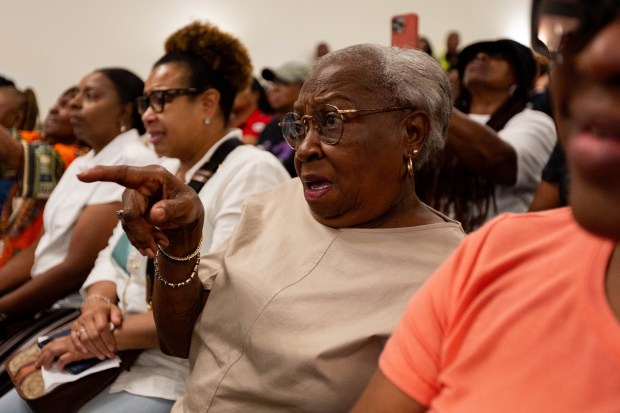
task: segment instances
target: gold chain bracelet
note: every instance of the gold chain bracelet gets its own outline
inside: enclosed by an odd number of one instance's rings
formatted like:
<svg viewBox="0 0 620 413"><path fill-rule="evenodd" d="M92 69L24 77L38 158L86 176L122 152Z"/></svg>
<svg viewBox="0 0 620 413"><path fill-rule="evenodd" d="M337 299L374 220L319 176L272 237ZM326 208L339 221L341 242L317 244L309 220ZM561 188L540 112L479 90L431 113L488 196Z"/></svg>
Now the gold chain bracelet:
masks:
<svg viewBox="0 0 620 413"><path fill-rule="evenodd" d="M201 250L203 238L201 233L201 237L200 239L197 247L193 252L186 256L182 257L176 257L169 254L164 251L158 243L157 245L158 251L168 259L172 261L183 262L189 261L199 255Z"/></svg>
<svg viewBox="0 0 620 413"><path fill-rule="evenodd" d="M195 264L189 277L185 280L181 282L177 283L173 283L169 281L162 277L159 271L158 264L158 258L160 255L158 251L154 259L154 270L156 279L163 285L167 287L173 288L177 288L185 286L189 284L195 277L198 271L200 260L200 255L197 255L197 259Z"/></svg>

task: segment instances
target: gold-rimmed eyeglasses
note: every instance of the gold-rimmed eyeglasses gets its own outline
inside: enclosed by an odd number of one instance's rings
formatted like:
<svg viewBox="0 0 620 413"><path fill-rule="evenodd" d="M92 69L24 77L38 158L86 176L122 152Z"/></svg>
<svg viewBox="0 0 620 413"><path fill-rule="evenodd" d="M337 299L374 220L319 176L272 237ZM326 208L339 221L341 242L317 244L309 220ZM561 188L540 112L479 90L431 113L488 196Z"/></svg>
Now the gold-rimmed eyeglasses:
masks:
<svg viewBox="0 0 620 413"><path fill-rule="evenodd" d="M314 129L318 135L320 141L328 145L336 145L342 137L344 128L345 119L344 114L371 114L403 110L415 110L411 107L390 107L374 109L339 109L335 106L331 105L324 105L312 115L305 115L301 116L293 112L286 113L279 124L281 128L284 138L290 147L295 150L300 146L308 132L310 120Z"/></svg>

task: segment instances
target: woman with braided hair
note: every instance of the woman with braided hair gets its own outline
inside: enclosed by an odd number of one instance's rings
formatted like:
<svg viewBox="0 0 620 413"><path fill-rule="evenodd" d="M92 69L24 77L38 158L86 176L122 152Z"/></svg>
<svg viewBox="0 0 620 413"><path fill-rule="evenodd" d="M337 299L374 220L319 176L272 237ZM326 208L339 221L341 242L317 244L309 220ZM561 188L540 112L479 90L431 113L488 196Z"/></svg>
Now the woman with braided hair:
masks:
<svg viewBox="0 0 620 413"><path fill-rule="evenodd" d="M541 172L557 140L553 120L544 113L526 108L528 97L536 72L536 67L532 52L528 47L509 39L473 43L464 49L459 55L458 70L461 83L452 113L446 148L443 154L416 175L417 190L420 197L431 205L459 220L467 231L473 230L491 218L503 212L526 212L531 202L540 179Z"/></svg>

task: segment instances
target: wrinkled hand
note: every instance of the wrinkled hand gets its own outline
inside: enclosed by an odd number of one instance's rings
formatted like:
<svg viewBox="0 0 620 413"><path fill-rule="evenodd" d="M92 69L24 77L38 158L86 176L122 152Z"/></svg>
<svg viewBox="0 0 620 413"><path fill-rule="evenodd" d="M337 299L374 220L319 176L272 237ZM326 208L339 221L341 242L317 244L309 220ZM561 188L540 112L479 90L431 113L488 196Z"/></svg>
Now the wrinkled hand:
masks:
<svg viewBox="0 0 620 413"><path fill-rule="evenodd" d="M121 311L117 305L102 303L98 303L90 306L85 306L81 315L72 323L71 327L72 331L70 336L74 347L84 354L91 354L102 360L113 357L116 350L116 345L114 337L110 327L110 322L116 327L121 326L123 317Z"/></svg>
<svg viewBox="0 0 620 413"><path fill-rule="evenodd" d="M76 361L94 358L95 356L89 353L83 353L74 347L71 337L65 336L56 339L46 345L42 348L35 365L38 368L44 367L46 369L50 369L53 363L57 358L57 367L60 371L64 370L65 366L70 363Z"/></svg>
<svg viewBox="0 0 620 413"><path fill-rule="evenodd" d="M160 166L151 165L144 167L116 166L97 166L79 174L78 178L85 182L105 181L117 183L128 188L123 194L123 204L122 225L131 243L144 255L154 257L158 244L163 247L173 244L184 246L188 241L197 244L201 233L204 213L202 205L195 191Z"/></svg>

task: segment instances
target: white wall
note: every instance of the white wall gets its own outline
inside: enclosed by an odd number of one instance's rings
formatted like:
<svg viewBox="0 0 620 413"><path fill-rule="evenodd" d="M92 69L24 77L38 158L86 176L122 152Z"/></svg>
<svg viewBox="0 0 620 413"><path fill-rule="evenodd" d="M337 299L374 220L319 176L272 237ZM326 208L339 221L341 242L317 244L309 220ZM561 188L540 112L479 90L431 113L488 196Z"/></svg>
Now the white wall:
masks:
<svg viewBox="0 0 620 413"><path fill-rule="evenodd" d="M163 53L163 42L170 33L196 19L207 20L238 36L250 50L257 75L263 67L277 65L288 60L311 60L317 43L324 40L334 49L357 43L367 42L390 44L390 16L412 11L419 15L419 31L431 39L436 55L444 49L446 32L456 28L461 34L462 46L477 40L506 37L528 44L529 0L312 0L302 1L266 0L0 0L0 73L15 80L19 87L33 87L38 96L43 116L59 94L67 87L78 82L81 77L98 67L119 66L127 67L143 77L147 77L151 64Z"/></svg>

